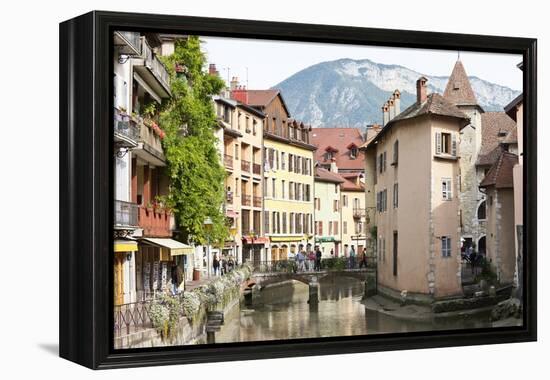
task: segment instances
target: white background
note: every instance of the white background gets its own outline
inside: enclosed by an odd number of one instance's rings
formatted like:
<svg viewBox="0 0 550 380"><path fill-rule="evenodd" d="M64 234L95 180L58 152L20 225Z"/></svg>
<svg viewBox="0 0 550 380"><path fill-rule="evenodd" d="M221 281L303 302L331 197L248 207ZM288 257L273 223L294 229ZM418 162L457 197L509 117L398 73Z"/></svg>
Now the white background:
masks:
<svg viewBox="0 0 550 380"><path fill-rule="evenodd" d="M57 357L58 325L58 179L63 173L58 172L58 23L93 9L237 18L434 31L535 37L539 40L539 236L543 239L549 224L540 216L549 214L548 203L543 196L549 172L548 149L541 149L550 139L544 105L550 101L546 95L548 76L545 68L549 63L550 32L547 9L543 9L543 1L442 1L396 0L371 2L338 0L326 6L319 1L204 1L192 0L172 2L157 0L108 1L34 2L20 0L3 2L1 14L0 104L1 156L0 232L2 239L0 273L2 292L0 299L0 378L100 378L118 379L185 378L189 379L214 378L305 378L312 379L364 377L443 379L498 379L543 378L548 368L548 327L546 323L549 291L545 273L547 263L544 246L539 247L539 343L517 344L285 359L93 372Z"/></svg>

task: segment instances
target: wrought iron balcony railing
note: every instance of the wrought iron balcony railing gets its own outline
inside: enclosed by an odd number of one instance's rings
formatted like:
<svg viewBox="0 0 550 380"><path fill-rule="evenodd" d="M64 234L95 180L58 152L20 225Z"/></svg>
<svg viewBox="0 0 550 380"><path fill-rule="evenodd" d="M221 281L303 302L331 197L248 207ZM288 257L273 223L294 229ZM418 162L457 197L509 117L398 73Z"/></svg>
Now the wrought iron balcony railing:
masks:
<svg viewBox="0 0 550 380"><path fill-rule="evenodd" d="M225 154L224 155L224 165L226 168L233 169L233 156Z"/></svg>
<svg viewBox="0 0 550 380"><path fill-rule="evenodd" d="M262 205L262 197L260 196L254 196L253 199L253 206L256 207L261 207Z"/></svg>
<svg viewBox="0 0 550 380"><path fill-rule="evenodd" d="M132 147L136 146L140 136L139 128L134 120L128 115L115 108L114 117L114 131L115 137L117 144L121 145L125 147Z"/></svg>
<svg viewBox="0 0 550 380"><path fill-rule="evenodd" d="M251 204L251 196L246 194L242 194L241 197L241 204L245 206L250 206Z"/></svg>
<svg viewBox="0 0 550 380"><path fill-rule="evenodd" d="M253 167L253 174L260 175L261 175L261 165L256 163L254 163L252 167Z"/></svg>
<svg viewBox="0 0 550 380"><path fill-rule="evenodd" d="M246 172L250 172L251 165L250 161L242 160L241 161L241 170L242 170Z"/></svg>

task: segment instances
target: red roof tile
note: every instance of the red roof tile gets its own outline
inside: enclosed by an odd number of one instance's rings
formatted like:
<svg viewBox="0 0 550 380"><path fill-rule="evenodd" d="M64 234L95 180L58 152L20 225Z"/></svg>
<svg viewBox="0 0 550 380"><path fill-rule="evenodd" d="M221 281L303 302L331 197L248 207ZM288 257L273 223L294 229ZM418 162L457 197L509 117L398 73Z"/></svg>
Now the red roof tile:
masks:
<svg viewBox="0 0 550 380"><path fill-rule="evenodd" d="M506 140L505 139L509 133L516 129L516 123L504 112L486 112L481 114L481 127L482 141L476 164L480 166L485 165L492 165L498 158L502 149L499 145Z"/></svg>
<svg viewBox="0 0 550 380"><path fill-rule="evenodd" d="M451 103L455 105L477 105L477 101L464 67L461 61L458 59L454 67L451 75L447 83L443 97Z"/></svg>
<svg viewBox="0 0 550 380"><path fill-rule="evenodd" d="M364 152L358 150L356 159L351 158L349 146L353 143L356 147L360 147L364 142L361 131L357 128L312 128L311 137L311 143L318 148L315 154L315 160L322 164L330 164L330 159L326 156L327 148L331 148L334 153L336 164L339 170L353 170L364 171Z"/></svg>
<svg viewBox="0 0 550 380"><path fill-rule="evenodd" d="M518 162L518 156L507 151L503 151L495 163L491 167L482 181L479 187L485 187L494 186L497 188L513 188L513 168Z"/></svg>
<svg viewBox="0 0 550 380"><path fill-rule="evenodd" d="M327 182L338 183L342 183L346 181L337 173L332 172L326 169L320 167L316 167L315 170L315 181Z"/></svg>

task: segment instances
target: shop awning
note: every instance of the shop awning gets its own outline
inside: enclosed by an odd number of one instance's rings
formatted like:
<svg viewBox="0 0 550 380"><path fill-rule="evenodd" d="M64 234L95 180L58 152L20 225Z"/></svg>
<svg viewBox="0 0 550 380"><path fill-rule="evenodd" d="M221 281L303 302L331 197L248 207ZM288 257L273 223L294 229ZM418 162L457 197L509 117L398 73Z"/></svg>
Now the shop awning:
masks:
<svg viewBox="0 0 550 380"><path fill-rule="evenodd" d="M136 241L130 240L126 240L118 239L114 241L114 252L131 252L136 251L138 250L138 246Z"/></svg>
<svg viewBox="0 0 550 380"><path fill-rule="evenodd" d="M142 238L141 241L158 247L165 248L169 249L171 256L176 256L181 255L192 254L195 252L193 247L175 240L167 238Z"/></svg>
<svg viewBox="0 0 550 380"><path fill-rule="evenodd" d="M258 244L260 245L265 244L269 244L269 240L270 241L268 237L259 237L253 238L248 236L244 236L242 239L242 241L246 244Z"/></svg>
<svg viewBox="0 0 550 380"><path fill-rule="evenodd" d="M232 210L226 210L226 217L232 218L236 218L238 217L238 213Z"/></svg>
<svg viewBox="0 0 550 380"><path fill-rule="evenodd" d="M273 236L269 239L273 242L297 242L303 240L304 240L304 236Z"/></svg>

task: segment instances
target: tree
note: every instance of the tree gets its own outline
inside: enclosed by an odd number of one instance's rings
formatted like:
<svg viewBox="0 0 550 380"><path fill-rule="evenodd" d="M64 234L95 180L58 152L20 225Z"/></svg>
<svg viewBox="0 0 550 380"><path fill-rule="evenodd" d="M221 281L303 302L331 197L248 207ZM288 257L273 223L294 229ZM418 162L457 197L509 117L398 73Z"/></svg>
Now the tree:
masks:
<svg viewBox="0 0 550 380"><path fill-rule="evenodd" d="M170 180L170 187L167 204L173 209L181 239L203 244L209 234L210 241L221 244L229 234L222 208L224 200L224 189L225 171L220 162L220 157L216 147L217 141L214 131L216 120L211 96L220 92L225 83L217 76L210 75L202 70L207 60L200 49L201 42L197 36L191 36L186 39L176 40L174 54L161 58L171 74L171 98L164 104L160 116L160 123L166 134L163 142ZM209 217L213 223L211 230L205 231L204 220Z"/></svg>

